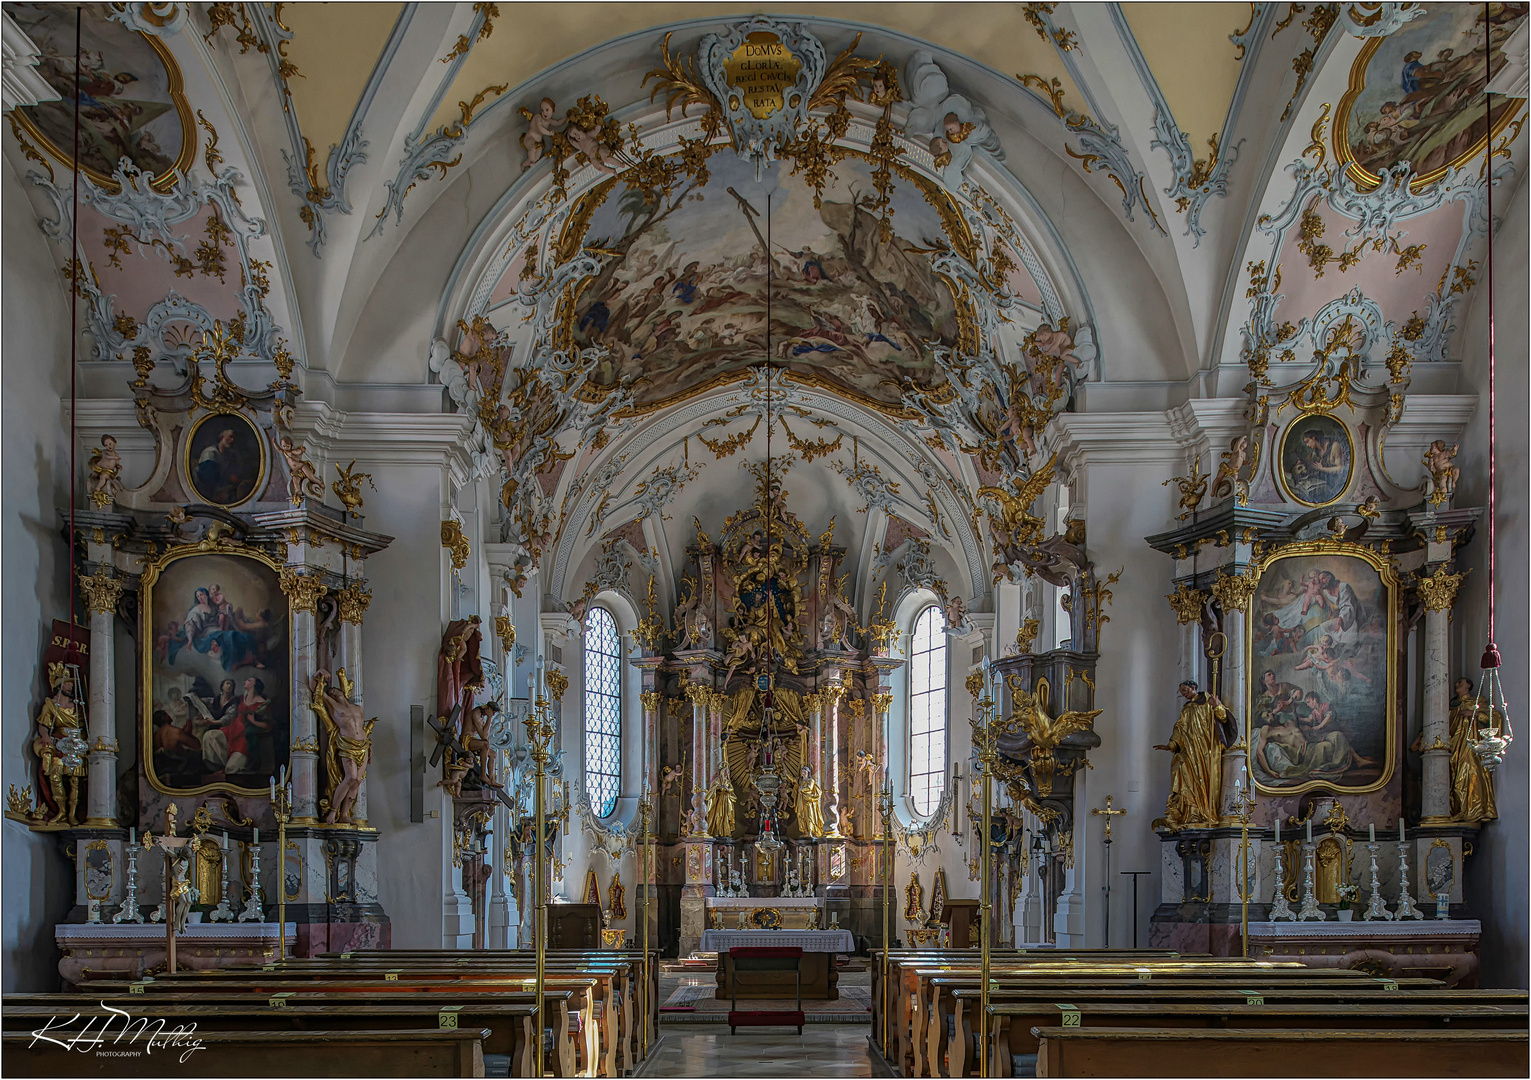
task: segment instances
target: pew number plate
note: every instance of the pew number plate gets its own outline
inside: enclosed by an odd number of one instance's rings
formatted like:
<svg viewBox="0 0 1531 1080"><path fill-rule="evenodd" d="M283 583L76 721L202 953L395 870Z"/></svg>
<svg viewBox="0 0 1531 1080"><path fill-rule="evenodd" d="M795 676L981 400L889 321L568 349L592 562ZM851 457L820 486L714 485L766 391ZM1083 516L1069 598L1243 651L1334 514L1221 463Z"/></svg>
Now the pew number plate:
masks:
<svg viewBox="0 0 1531 1080"><path fill-rule="evenodd" d="M289 997L294 996L294 992L282 992L271 996L268 1000L268 1006L274 1008L285 1008Z"/></svg>
<svg viewBox="0 0 1531 1080"><path fill-rule="evenodd" d="M1055 1007L1060 1008L1060 1026L1066 1028L1081 1028L1081 1012L1074 1006L1070 1004L1059 1004Z"/></svg>
<svg viewBox="0 0 1531 1080"><path fill-rule="evenodd" d="M340 954L340 959L345 960L351 959L353 955L352 952L347 951Z"/></svg>
<svg viewBox="0 0 1531 1080"><path fill-rule="evenodd" d="M438 1014L438 1029L457 1029L459 1025L458 1014L464 1006L458 1005L454 1006L448 1006L440 1010Z"/></svg>
<svg viewBox="0 0 1531 1080"><path fill-rule="evenodd" d="M1264 1006L1264 999L1261 993L1249 990L1243 990L1242 992L1246 997L1246 1006Z"/></svg>
<svg viewBox="0 0 1531 1080"><path fill-rule="evenodd" d="M1395 980L1384 978L1377 978L1382 985L1385 991L1396 991L1400 988Z"/></svg>
<svg viewBox="0 0 1531 1080"><path fill-rule="evenodd" d="M386 981L398 981L400 972L404 969L396 969L386 971L384 977Z"/></svg>

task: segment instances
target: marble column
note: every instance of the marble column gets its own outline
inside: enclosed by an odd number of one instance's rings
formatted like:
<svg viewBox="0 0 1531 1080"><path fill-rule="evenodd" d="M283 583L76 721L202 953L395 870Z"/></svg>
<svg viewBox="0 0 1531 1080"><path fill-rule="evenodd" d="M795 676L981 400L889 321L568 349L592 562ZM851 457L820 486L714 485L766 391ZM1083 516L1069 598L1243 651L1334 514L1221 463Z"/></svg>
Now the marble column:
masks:
<svg viewBox="0 0 1531 1080"><path fill-rule="evenodd" d="M1451 783L1449 737L1450 656L1449 641L1449 617L1462 576L1450 574L1441 565L1434 576L1422 576L1419 593L1425 607L1424 634L1424 677L1423 702L1421 824L1434 825L1447 823L1451 817ZM1410 870L1423 881L1424 868Z"/></svg>
<svg viewBox="0 0 1531 1080"><path fill-rule="evenodd" d="M1232 818L1237 785L1250 785L1245 736L1248 719L1245 715L1248 702L1248 667L1245 661L1245 635L1247 631L1247 611L1256 581L1250 574L1228 576L1220 573L1211 590L1222 608L1222 625L1227 644L1218 662L1220 670L1220 698L1229 709L1238 727L1235 743L1223 752L1219 808L1223 819Z"/></svg>
<svg viewBox="0 0 1531 1080"><path fill-rule="evenodd" d="M116 825L116 769L119 745L116 737L114 633L115 610L122 591L121 581L99 570L95 575L79 579L90 615L87 739L88 744L86 817L83 823L86 827L112 827Z"/></svg>
<svg viewBox="0 0 1531 1080"><path fill-rule="evenodd" d="M706 792L710 784L710 752L707 739L709 688L693 683L686 686L686 692L692 703L693 713L692 721L691 780L692 789L691 808L698 826L691 838L706 838L708 834L705 822L706 810Z"/></svg>
<svg viewBox="0 0 1531 1080"><path fill-rule="evenodd" d="M827 761L823 779L826 796L825 816L826 834L831 837L840 837L840 797L841 789L840 750L841 740L838 701L845 688L842 682L833 682L820 691L820 704L826 736L824 751Z"/></svg>
<svg viewBox="0 0 1531 1080"><path fill-rule="evenodd" d="M318 744L316 718L310 706L311 684L318 663L316 614L318 601L327 590L317 574L301 574L291 567L283 567L280 583L290 602L292 622L291 643L291 726L290 777L293 788L293 825L317 825L319 789L318 774Z"/></svg>
<svg viewBox="0 0 1531 1080"><path fill-rule="evenodd" d="M655 689L645 689L640 695L643 719L642 773L643 780L641 793L656 793L659 789L658 741L660 713L663 703L663 695ZM652 688L653 680L652 668L645 671L645 680Z"/></svg>
<svg viewBox="0 0 1531 1080"><path fill-rule="evenodd" d="M889 745L889 712L892 700L892 692L882 691L870 695L873 714L871 736L878 767L878 782L879 786L884 782L890 768ZM874 806L878 806L876 823L877 835L881 836L885 827L882 817L881 800L874 798Z"/></svg>

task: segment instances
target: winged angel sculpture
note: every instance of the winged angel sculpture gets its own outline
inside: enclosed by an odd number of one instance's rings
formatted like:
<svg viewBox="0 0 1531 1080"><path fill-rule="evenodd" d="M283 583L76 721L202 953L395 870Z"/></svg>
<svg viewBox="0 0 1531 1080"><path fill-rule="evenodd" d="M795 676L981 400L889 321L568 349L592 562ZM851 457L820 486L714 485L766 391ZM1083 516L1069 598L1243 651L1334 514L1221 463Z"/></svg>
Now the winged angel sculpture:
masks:
<svg viewBox="0 0 1531 1080"><path fill-rule="evenodd" d="M1080 732L1093 733L1093 720L1102 710L1066 710L1055 716L1050 715L1050 687L1046 678L1038 678L1032 693L1022 689L1018 678L1012 676L1009 680L1013 709L1001 728L1004 734L1020 737L1020 744L1011 754L1022 758L1029 769L1036 799L1048 799L1052 794L1055 776L1061 770L1070 775L1078 762L1060 762L1055 753L1066 738Z"/></svg>

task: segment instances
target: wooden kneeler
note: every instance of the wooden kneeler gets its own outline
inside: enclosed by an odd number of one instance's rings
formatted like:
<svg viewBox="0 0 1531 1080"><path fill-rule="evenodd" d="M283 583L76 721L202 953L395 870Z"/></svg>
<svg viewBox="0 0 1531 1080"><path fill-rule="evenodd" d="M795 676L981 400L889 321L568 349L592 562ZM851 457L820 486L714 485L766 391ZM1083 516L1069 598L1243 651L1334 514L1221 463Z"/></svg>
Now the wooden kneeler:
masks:
<svg viewBox="0 0 1531 1080"><path fill-rule="evenodd" d="M731 1007L727 1017L732 1035L737 1027L774 1026L795 1026L800 1036L805 1022L805 1014L802 1008L802 978L801 969L802 949L798 947L742 947L728 950L732 963L732 977L730 981ZM797 1008L793 1010L751 1010L741 1011L737 1009L737 988L738 974L742 971L793 971L797 978Z"/></svg>

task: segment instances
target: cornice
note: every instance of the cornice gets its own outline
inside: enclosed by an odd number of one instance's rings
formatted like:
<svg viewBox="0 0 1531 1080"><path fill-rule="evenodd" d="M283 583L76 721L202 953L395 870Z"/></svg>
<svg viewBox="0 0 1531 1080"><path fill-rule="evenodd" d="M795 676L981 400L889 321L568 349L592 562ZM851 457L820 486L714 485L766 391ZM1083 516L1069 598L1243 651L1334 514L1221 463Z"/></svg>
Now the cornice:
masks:
<svg viewBox="0 0 1531 1080"><path fill-rule="evenodd" d="M1174 434L1169 412L1143 412L1139 413L1064 413L1056 418L1050 428L1049 445L1057 450L1060 464L1070 471L1081 465L1114 464L1180 466L1184 456L1181 443Z"/></svg>

